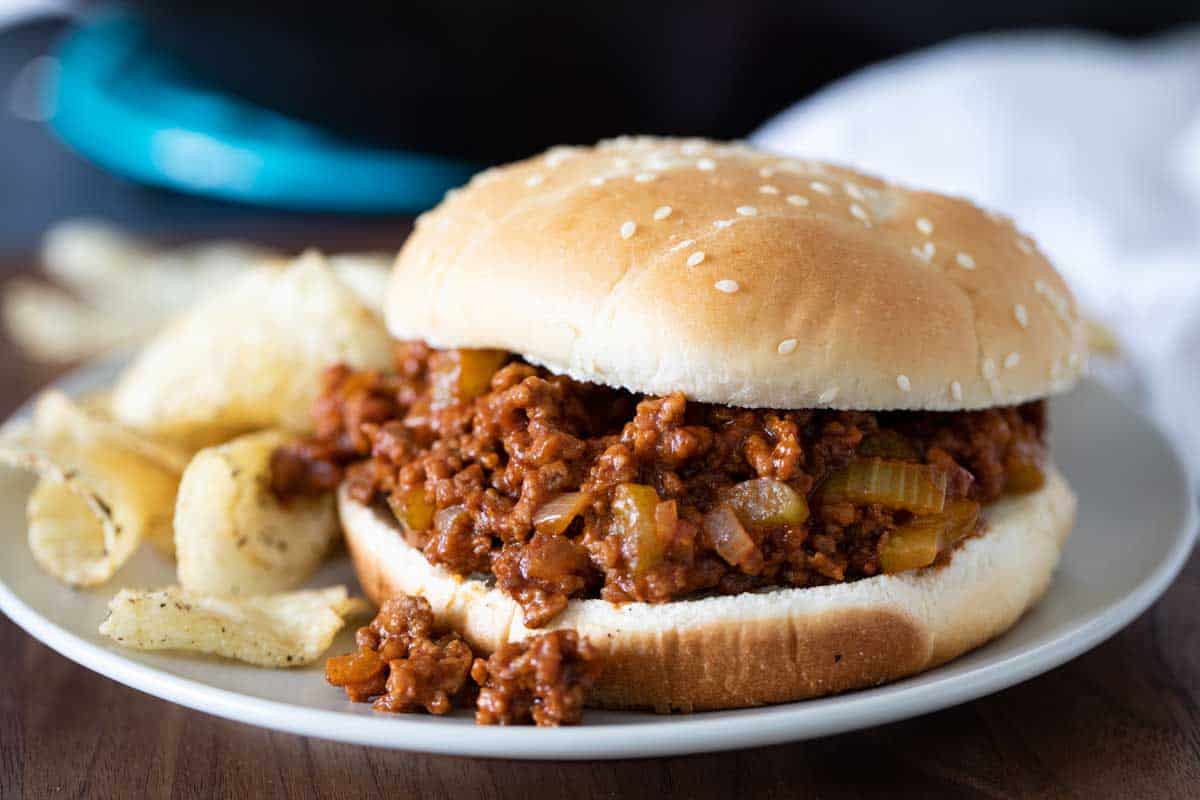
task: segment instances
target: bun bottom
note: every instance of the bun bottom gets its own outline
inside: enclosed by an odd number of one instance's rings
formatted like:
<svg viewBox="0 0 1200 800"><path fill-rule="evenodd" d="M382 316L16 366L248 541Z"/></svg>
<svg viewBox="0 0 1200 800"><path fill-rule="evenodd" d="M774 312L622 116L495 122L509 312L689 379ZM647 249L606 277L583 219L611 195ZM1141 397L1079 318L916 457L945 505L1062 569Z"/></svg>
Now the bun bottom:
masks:
<svg viewBox="0 0 1200 800"><path fill-rule="evenodd" d="M1075 517L1076 499L1062 475L1050 464L1045 486L1037 492L1003 499L985 509L986 532L965 542L946 564L912 572L812 588L790 588L656 604L575 600L545 628L572 628L587 636L605 657L605 672L589 698L589 706L624 709L649 708L659 712L728 709L812 698L881 684L931 669L981 645L1007 630L1044 595ZM478 652L490 653L505 641L518 640L545 629L526 629L519 606L486 580L459 576L427 562L422 553L407 544L388 515L353 501L343 489L337 498L348 547L364 591L377 604L400 592L426 597L440 623L461 633Z"/></svg>

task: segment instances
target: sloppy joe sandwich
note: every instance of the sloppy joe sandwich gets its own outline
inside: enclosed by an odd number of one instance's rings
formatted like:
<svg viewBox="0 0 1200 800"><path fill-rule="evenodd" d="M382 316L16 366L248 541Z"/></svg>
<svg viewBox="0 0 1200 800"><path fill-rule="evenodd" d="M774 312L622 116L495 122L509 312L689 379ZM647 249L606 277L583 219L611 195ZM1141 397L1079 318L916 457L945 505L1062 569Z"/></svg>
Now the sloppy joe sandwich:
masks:
<svg viewBox="0 0 1200 800"><path fill-rule="evenodd" d="M341 519L362 587L377 604L400 594L423 596L441 626L452 628L479 654L551 629L574 630L603 655L605 669L588 696L592 705L665 711L731 708L807 698L880 684L932 668L1001 634L1044 594L1074 519L1075 498L1048 451L1046 398L1070 389L1085 365L1085 344L1075 301L1044 255L1011 222L962 200L903 188L848 169L699 140L624 138L588 148L564 148L480 175L420 220L395 265L385 302L387 324L397 343L392 370L329 369L315 410L317 435L275 451L271 479L281 495L337 490Z"/></svg>

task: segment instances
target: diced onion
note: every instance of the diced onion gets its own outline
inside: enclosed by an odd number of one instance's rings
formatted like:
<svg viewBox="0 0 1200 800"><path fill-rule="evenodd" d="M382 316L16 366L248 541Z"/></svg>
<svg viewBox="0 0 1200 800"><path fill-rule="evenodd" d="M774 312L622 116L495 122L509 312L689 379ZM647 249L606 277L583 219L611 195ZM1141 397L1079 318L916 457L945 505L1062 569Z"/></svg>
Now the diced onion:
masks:
<svg viewBox="0 0 1200 800"><path fill-rule="evenodd" d="M459 358L458 393L460 399L471 399L484 393L489 387L492 376L501 367L507 356L504 350L476 349L458 350Z"/></svg>
<svg viewBox="0 0 1200 800"><path fill-rule="evenodd" d="M968 500L961 500L949 503L942 513L918 517L891 532L880 548L880 565L885 573L892 574L928 566L934 562L940 553L948 549L974 529L978 520L979 504Z"/></svg>
<svg viewBox="0 0 1200 800"><path fill-rule="evenodd" d="M714 550L728 563L741 568L752 575L762 567L762 556L757 546L742 525L732 507L722 503L703 517L702 527Z"/></svg>
<svg viewBox="0 0 1200 800"><path fill-rule="evenodd" d="M435 361L431 382L432 407L438 409L460 402L470 400L484 393L489 387L492 376L502 366L507 355L504 351L484 349L461 349L446 352Z"/></svg>
<svg viewBox="0 0 1200 800"><path fill-rule="evenodd" d="M659 532L656 520L660 499L652 486L628 483L618 485L614 491L611 506L612 524L623 539L622 550L635 575L641 575L654 568L662 559L667 543L666 537L671 535L672 531Z"/></svg>
<svg viewBox="0 0 1200 800"><path fill-rule="evenodd" d="M1007 473L1005 491L1012 493L1025 493L1035 491L1042 488L1045 483L1045 475L1037 462L1031 458L1011 454L1006 460L1005 466Z"/></svg>
<svg viewBox="0 0 1200 800"><path fill-rule="evenodd" d="M937 466L874 458L854 460L847 467L829 477L820 490L823 503L850 502L860 504L877 503L886 507L907 510L917 514L941 513L945 505L947 481L946 473Z"/></svg>
<svg viewBox="0 0 1200 800"><path fill-rule="evenodd" d="M787 525L799 525L809 518L809 509L805 498L784 482L769 478L758 478L739 483L724 492L724 500L733 510L742 524L754 528L763 528Z"/></svg>
<svg viewBox="0 0 1200 800"><path fill-rule="evenodd" d="M381 675L387 664L374 649L360 649L359 651L327 659L325 667L327 682L337 686L365 683Z"/></svg>
<svg viewBox="0 0 1200 800"><path fill-rule="evenodd" d="M557 496L539 507L533 516L533 525L539 533L556 535L564 533L575 518L584 512L592 501L591 494L584 492L569 492Z"/></svg>
<svg viewBox="0 0 1200 800"><path fill-rule="evenodd" d="M461 504L457 504L435 512L433 520L433 526L439 535L445 534L451 530L460 518L470 516L465 506Z"/></svg>
<svg viewBox="0 0 1200 800"><path fill-rule="evenodd" d="M413 531L423 531L429 529L433 521L436 508L427 498L423 488L419 487L405 491L392 493L388 498L388 503L396 517L406 529Z"/></svg>

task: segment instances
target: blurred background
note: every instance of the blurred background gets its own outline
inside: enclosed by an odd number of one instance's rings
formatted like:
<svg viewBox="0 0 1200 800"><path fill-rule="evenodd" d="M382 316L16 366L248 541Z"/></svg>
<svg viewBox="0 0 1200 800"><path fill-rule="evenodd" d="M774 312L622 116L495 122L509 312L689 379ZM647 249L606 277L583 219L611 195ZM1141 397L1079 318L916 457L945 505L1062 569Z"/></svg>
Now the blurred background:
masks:
<svg viewBox="0 0 1200 800"><path fill-rule="evenodd" d="M381 264L404 241L412 217L483 166L532 154L556 143L582 143L629 132L741 138L780 152L835 160L914 185L966 195L1017 220L1067 276L1095 326L1101 377L1182 433L1188 448L1200 455L1200 361L1200 17L1196 0L1011 0L1001 3L739 0L569 2L341 2L310 11L295 3L194 1L112 3L0 0L0 267L21 279L6 295L6 322L87 337L94 298L32 287L26 274L40 269L59 284L121 264L126 279L157 287L146 263L173 266L164 314L225 273L232 255L296 250L304 246L377 252ZM223 251L173 249L177 244L233 237L244 243ZM54 227L81 216L103 221L100 225ZM66 348L50 359L85 355L88 348ZM95 344L136 336L127 330Z"/></svg>
<svg viewBox="0 0 1200 800"><path fill-rule="evenodd" d="M0 0L0 84L8 94L0 124L0 249L31 248L48 225L66 216L99 215L145 230L179 226L200 231L224 220L247 226L291 223L272 207L314 213L409 211L427 205L480 165L530 155L558 142L585 143L626 131L745 138L775 114L861 67L971 33L1073 28L1136 41L1194 20L1199 12L1191 0L1012 0L1002 3L950 3L934 0L795 3L781 0L663 2L629 1L550 3L503 0L379 2L349 0L307 13L294 3L172 0L121 4ZM173 134L182 166L169 163L164 140ZM392 183L359 174L389 168ZM203 198L231 199L256 205L251 209Z"/></svg>

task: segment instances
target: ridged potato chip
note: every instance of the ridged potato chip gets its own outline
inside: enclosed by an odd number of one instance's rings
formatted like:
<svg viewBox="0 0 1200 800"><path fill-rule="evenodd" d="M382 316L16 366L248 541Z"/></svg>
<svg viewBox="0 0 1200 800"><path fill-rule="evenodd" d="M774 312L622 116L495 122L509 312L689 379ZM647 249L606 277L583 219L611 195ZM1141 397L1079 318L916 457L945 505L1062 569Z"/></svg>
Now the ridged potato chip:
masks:
<svg viewBox="0 0 1200 800"><path fill-rule="evenodd" d="M383 300L386 295L386 287L390 276L392 257L385 253L371 252L352 253L329 254L328 261L330 266L339 279L355 293L363 303L378 313L383 315Z"/></svg>
<svg viewBox="0 0 1200 800"><path fill-rule="evenodd" d="M321 657L348 619L368 613L370 606L360 598L350 598L344 586L240 598L216 597L176 587L147 591L122 589L109 604L109 614L98 631L124 647L145 650L182 650L221 656L264 667L291 667L307 665Z"/></svg>
<svg viewBox="0 0 1200 800"><path fill-rule="evenodd" d="M88 497L68 484L50 477L45 477L38 480L27 502L27 530L30 546L35 559L49 572L71 584L81 585L102 582L111 574L107 565L123 561L132 553L128 549L139 544L130 537L118 538L90 503Z"/></svg>
<svg viewBox="0 0 1200 800"><path fill-rule="evenodd" d="M104 222L87 219L73 219L58 223L45 234L41 253L43 269L49 277L77 294L88 306L102 312L157 327L169 316L186 308L259 263L283 260L276 251L246 242L221 240L164 248Z"/></svg>
<svg viewBox="0 0 1200 800"><path fill-rule="evenodd" d="M260 594L289 590L299 585L317 568L340 533L333 496L278 498L270 489L270 463L272 451L294 437L281 431L267 431L247 435L197 453L182 476L175 510L174 525L179 583L188 590L219 595Z"/></svg>
<svg viewBox="0 0 1200 800"><path fill-rule="evenodd" d="M107 223L88 219L71 219L56 224L44 235L41 268L52 283L19 277L5 283L0 314L13 340L34 360L59 363L78 361L107 351L148 340L174 316L221 291L240 276L257 267L286 268L291 261L280 252L246 242L221 240L164 248ZM380 314L392 256L381 252L353 252L329 256L331 270L363 303Z"/></svg>
<svg viewBox="0 0 1200 800"><path fill-rule="evenodd" d="M339 279L320 254L308 252L287 269L261 268L252 270L169 326L143 351L119 381L113 395L113 412L119 421L152 436L197 449L251 431L276 427L305 433L312 429L310 408L320 391L322 371L332 363L343 362L359 368L386 368L391 364L392 344L381 318Z"/></svg>
<svg viewBox="0 0 1200 800"><path fill-rule="evenodd" d="M27 506L29 541L34 558L49 573L71 585L94 585L108 580L146 538L168 553L174 550L171 523L176 491L186 457L171 447L150 442L77 406L63 393L50 390L37 399L32 419L7 426L0 436L0 461L36 472L41 478Z"/></svg>
<svg viewBox="0 0 1200 800"><path fill-rule="evenodd" d="M91 307L60 288L27 279L14 279L6 284L1 308L5 325L11 337L31 359L46 362L72 362L137 341L153 332L158 323L149 324L135 317L112 315Z"/></svg>

